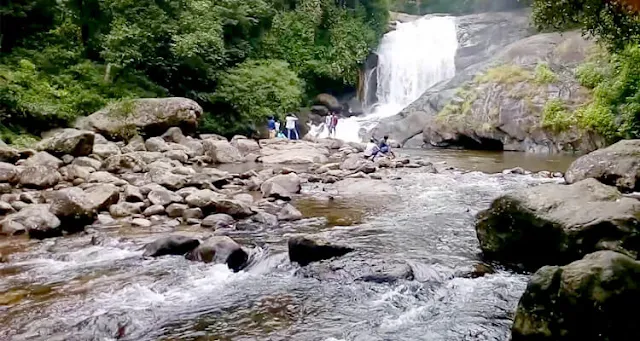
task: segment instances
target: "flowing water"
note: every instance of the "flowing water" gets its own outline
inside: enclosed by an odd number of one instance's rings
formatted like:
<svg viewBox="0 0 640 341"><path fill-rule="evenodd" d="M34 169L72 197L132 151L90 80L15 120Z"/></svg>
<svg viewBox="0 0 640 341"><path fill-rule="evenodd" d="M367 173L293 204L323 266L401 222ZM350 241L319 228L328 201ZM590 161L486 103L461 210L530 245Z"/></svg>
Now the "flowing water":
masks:
<svg viewBox="0 0 640 341"><path fill-rule="evenodd" d="M223 265L202 264L171 256L142 260L140 246L170 231L174 228L99 230L101 243L92 246L90 235L79 235L42 241L13 238L0 238L0 340L367 340L507 340L514 309L526 285L527 276L503 270L475 279L465 276L480 260L474 228L474 215L502 193L548 181L527 176L479 173L423 174L419 170L397 170L398 179L389 181L399 194L380 198L374 195L355 199L323 200L312 186L305 187L303 198L296 203L309 219L272 229L234 231L230 235L251 250L250 265L240 273L233 273ZM291 233L320 234L335 242L353 246L357 251L341 259L347 262L379 261L392 267L400 262L409 264L416 278L382 283L348 280L320 280L296 275L299 267L288 262L285 241ZM501 159L496 155L476 154L471 161L478 169L491 168ZM192 235L206 234L202 229L180 228L180 233ZM448 153L448 163L456 158ZM464 163L465 155L457 157Z"/></svg>
<svg viewBox="0 0 640 341"><path fill-rule="evenodd" d="M396 30L388 33L383 37L376 53L378 57L378 64L374 70L366 70L365 75L365 98L376 98L375 103L364 103L366 114L361 117L352 117L340 120L336 130L336 137L343 140L353 142L360 142L364 131L371 129L377 122L383 118L395 115L422 95L427 89L444 80L452 78L455 74L455 57L458 44L456 30L455 17L429 17L406 23L398 23ZM323 124L312 128L311 134L320 137L327 137L327 131Z"/></svg>

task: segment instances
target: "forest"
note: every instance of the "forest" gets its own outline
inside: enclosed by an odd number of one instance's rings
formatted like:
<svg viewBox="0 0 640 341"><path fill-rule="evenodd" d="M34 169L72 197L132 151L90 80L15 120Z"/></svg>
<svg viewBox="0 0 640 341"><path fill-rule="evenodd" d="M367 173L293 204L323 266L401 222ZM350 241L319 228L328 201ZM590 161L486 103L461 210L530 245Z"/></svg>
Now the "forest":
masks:
<svg viewBox="0 0 640 341"><path fill-rule="evenodd" d="M353 88L357 81L359 66L376 45L388 26L388 4L385 0L63 0L14 0L0 2L0 137L7 143L26 143L35 135L51 128L68 125L79 116L90 114L111 102L141 97L180 96L196 100L206 111L200 128L207 132L230 133L246 122L297 109L318 93L330 89L337 91Z"/></svg>

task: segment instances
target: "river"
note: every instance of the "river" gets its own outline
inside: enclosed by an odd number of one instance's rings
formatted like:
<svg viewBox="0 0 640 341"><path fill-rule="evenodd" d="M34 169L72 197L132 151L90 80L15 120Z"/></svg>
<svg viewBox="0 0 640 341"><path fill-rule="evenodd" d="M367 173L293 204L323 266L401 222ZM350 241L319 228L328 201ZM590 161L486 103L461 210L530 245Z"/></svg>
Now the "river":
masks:
<svg viewBox="0 0 640 341"><path fill-rule="evenodd" d="M513 312L528 276L504 270L476 279L464 277L480 261L478 244L473 226L475 214L501 193L551 180L519 175L489 174L479 172L427 174L414 170L396 170L398 178L392 182L399 195L334 201L316 200L311 187L305 186L303 197L295 203L309 219L268 230L239 230L229 234L251 250L251 264L240 273L233 273L224 266L190 262L179 256L145 260L139 248L161 234L172 232L174 227L104 229L90 234L38 241L16 238L0 238L0 340L378 340L507 340ZM352 246L358 251L345 257L346 262L378 261L385 264L408 264L413 271L415 279L383 283L346 280L322 280L299 276L297 266L289 263L286 253L286 236L298 232L323 234L332 241ZM505 167L506 154L414 151L431 155L448 163L491 172ZM537 167L552 170L564 170L564 159L539 158ZM180 233L203 236L204 230L178 226Z"/></svg>

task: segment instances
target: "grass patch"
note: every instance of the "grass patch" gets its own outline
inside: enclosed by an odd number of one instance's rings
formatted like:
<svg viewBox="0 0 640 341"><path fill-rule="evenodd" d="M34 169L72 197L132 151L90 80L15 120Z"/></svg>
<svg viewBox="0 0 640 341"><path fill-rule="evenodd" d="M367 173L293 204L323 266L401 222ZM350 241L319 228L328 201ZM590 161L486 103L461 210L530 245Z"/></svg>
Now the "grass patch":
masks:
<svg viewBox="0 0 640 341"><path fill-rule="evenodd" d="M514 84L530 80L532 76L531 72L519 66L511 64L506 64L487 70L483 75L476 76L475 81L478 83L488 83L492 82L502 84Z"/></svg>
<svg viewBox="0 0 640 341"><path fill-rule="evenodd" d="M534 76L534 82L540 85L544 85L551 84L557 82L558 78L556 74L552 71L548 64L540 62L536 65Z"/></svg>
<svg viewBox="0 0 640 341"><path fill-rule="evenodd" d="M551 99L545 105L542 114L542 127L556 132L566 131L577 124L576 116L568 111L563 101L559 99Z"/></svg>

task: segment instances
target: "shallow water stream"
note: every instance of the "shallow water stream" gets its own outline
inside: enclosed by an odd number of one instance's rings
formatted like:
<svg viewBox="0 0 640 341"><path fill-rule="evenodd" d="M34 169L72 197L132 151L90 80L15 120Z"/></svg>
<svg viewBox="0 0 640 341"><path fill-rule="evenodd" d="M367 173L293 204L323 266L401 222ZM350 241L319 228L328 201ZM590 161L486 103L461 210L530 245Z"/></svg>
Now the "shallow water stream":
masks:
<svg viewBox="0 0 640 341"><path fill-rule="evenodd" d="M399 194L393 196L350 199L316 200L311 187L305 187L307 195L295 203L309 219L268 230L235 231L229 235L251 250L251 264L243 271L234 274L224 266L191 262L179 257L166 257L150 260L141 259L140 247L173 228L156 229L154 234L144 229L100 230L101 243L92 246L90 235L81 235L38 242L20 238L0 239L0 252L4 261L0 266L0 340L398 340L507 340L513 312L526 284L527 276L503 270L475 279L463 277L480 261L478 244L473 226L475 213L488 206L492 199L504 192L554 180L517 175L467 173L423 174L418 170L397 170L399 179L390 181ZM296 275L297 266L289 263L286 253L286 236L298 232L322 234L332 241L355 247L359 254L389 263L405 262L411 266L416 279L382 283L355 281L323 281ZM493 171L516 166L499 162L499 158L486 155L443 154L437 158L448 163L474 164L473 169ZM540 169L565 170L564 162L541 159L537 165ZM202 230L185 229L180 233L203 234Z"/></svg>

